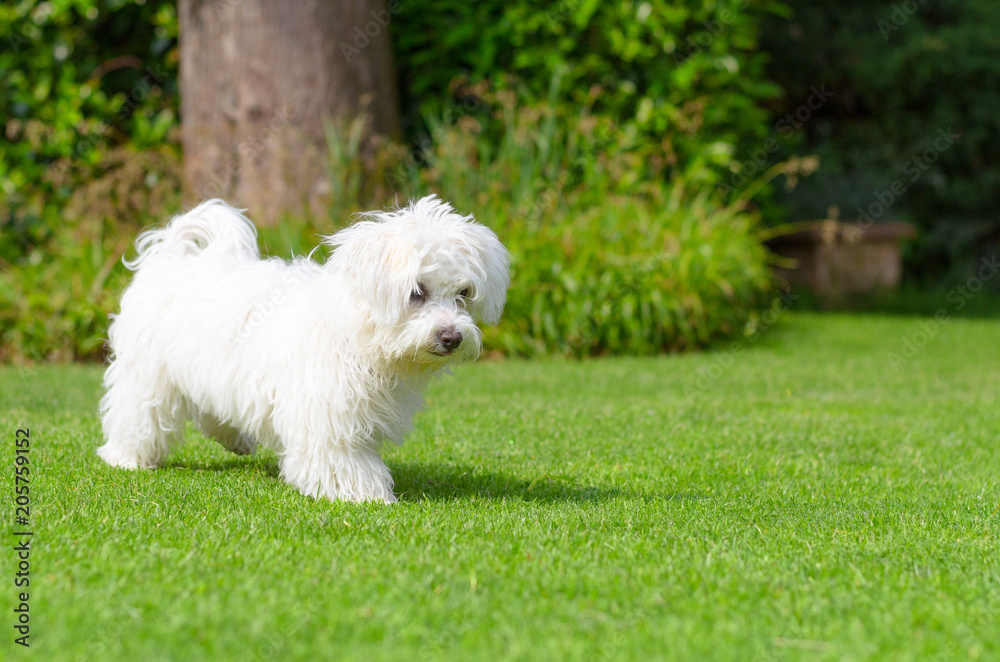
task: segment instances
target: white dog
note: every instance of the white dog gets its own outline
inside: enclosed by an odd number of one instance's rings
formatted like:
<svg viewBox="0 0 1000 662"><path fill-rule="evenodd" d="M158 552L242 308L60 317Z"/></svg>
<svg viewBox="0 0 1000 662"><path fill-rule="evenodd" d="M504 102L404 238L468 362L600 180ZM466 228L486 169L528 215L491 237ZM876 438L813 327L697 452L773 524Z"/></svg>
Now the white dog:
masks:
<svg viewBox="0 0 1000 662"><path fill-rule="evenodd" d="M501 315L509 283L508 254L492 230L454 212L450 206L431 195L395 212L375 212L324 241L335 249L329 261L260 259L254 225L237 210L218 200L210 200L158 229L144 232L137 240L138 257L126 265L136 273L108 330L112 360L105 377L106 392L100 406L106 442L97 452L109 464L123 468L158 467L181 437L188 418L233 453L252 454L258 442L279 452L282 478L308 496L355 501L395 501L392 476L377 453L384 440L401 441L422 403L422 391L432 375L450 364L479 356L482 337L476 321L495 324Z"/></svg>

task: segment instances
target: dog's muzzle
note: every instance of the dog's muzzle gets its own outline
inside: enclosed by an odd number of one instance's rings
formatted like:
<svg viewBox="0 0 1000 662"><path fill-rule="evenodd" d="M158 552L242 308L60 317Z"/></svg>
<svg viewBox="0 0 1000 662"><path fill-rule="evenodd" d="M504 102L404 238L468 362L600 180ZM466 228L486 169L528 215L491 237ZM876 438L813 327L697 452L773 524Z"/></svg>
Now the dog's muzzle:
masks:
<svg viewBox="0 0 1000 662"><path fill-rule="evenodd" d="M459 346L463 339L462 334L452 327L438 332L437 337L443 354L449 354L455 351Z"/></svg>

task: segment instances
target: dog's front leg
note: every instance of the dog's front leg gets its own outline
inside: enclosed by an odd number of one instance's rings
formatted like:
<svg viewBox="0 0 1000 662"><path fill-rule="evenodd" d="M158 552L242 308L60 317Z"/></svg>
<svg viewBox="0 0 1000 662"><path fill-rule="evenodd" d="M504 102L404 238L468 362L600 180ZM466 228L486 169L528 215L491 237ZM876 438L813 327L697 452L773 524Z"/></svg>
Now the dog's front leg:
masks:
<svg viewBox="0 0 1000 662"><path fill-rule="evenodd" d="M281 460L281 475L284 480L299 489L302 493L313 497L357 502L366 501L380 501L393 504L397 500L392 490L393 482L390 472L375 450L365 447L351 449L326 439L315 443L286 444Z"/></svg>

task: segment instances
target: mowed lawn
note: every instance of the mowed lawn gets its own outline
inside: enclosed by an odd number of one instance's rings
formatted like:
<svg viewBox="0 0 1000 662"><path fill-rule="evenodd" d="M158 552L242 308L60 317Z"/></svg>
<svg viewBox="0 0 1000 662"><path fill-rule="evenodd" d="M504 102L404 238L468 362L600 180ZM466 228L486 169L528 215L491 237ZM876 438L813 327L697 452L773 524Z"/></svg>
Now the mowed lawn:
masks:
<svg viewBox="0 0 1000 662"><path fill-rule="evenodd" d="M786 314L763 338L701 354L583 361L479 362L435 384L407 442L386 452L402 502L393 506L312 501L278 480L274 454L239 459L193 433L167 466L157 471L130 472L107 468L94 453L102 435L95 412L100 393L99 365L0 370L0 421L4 442L4 546L0 598L3 659L76 660L322 659L573 660L858 660L999 659L1000 647L1000 322L951 320L936 326L918 318ZM15 429L27 426L32 440L31 650L14 646L13 462Z"/></svg>

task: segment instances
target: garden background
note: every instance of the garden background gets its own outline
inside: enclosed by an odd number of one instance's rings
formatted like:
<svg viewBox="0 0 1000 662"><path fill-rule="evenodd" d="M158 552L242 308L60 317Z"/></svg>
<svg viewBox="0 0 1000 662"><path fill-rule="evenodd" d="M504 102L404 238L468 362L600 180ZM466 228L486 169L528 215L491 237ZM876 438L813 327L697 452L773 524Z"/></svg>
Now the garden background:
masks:
<svg viewBox="0 0 1000 662"><path fill-rule="evenodd" d="M301 212L274 211L236 186L246 169L191 179L184 135L183 11L187 6L225 23L265 4L257 0L53 0L0 6L0 397L5 459L15 457L15 429L32 428L32 640L41 659L382 659L409 656L443 659L992 659L1000 658L997 452L1000 279L994 279L1000 240L1000 16L991 0L822 3L808 0L345 1L360 19L339 26L331 44L344 65L362 61L382 38L392 57L393 128L379 128L378 101L359 97L351 113L330 112L309 151L322 157L323 184ZM511 251L512 283L503 322L484 336L488 358L435 385L406 445L385 451L401 499L397 507L307 501L277 479L273 453L235 460L196 433L161 471L132 473L105 468L93 452L102 438L97 413L107 322L130 275L123 265L138 232L219 191L261 223L260 244L269 256L305 255L359 212L435 192L495 230ZM904 244L901 288L832 302L786 285L771 267L787 265L763 241L830 217L874 225L905 220L917 230ZM295 128L280 121L241 137L240 154L270 154ZM12 580L0 594L0 614L20 605ZM1 504L7 534L14 534L12 501ZM27 653L4 636L4 651Z"/></svg>
<svg viewBox="0 0 1000 662"><path fill-rule="evenodd" d="M774 286L759 239L761 228L838 215L841 220L912 221L920 234L905 247L907 292L942 294L968 277L997 246L998 125L996 21L990 2L880 3L722 2L459 2L411 0L386 9L396 67L401 128L392 136L371 136L363 114L330 122L320 149L329 163L330 187L317 203L328 213L284 219L264 235L272 255L306 250L357 212L434 191L487 222L512 249L514 281L506 320L490 346L509 355L647 353L702 347L740 334L773 302ZM64 2L12 2L0 9L3 141L0 165L0 358L6 361L101 359L107 318L127 277L121 261L138 229L176 214L208 188L205 182L184 183L180 142L178 12L174 2ZM919 295L898 297L895 306L933 312L936 303ZM281 123L275 132L245 136L241 148L281 140ZM932 148L943 130L956 137L945 150ZM239 4L216 2L213 12L237 12ZM357 37L338 45L348 60Z"/></svg>

